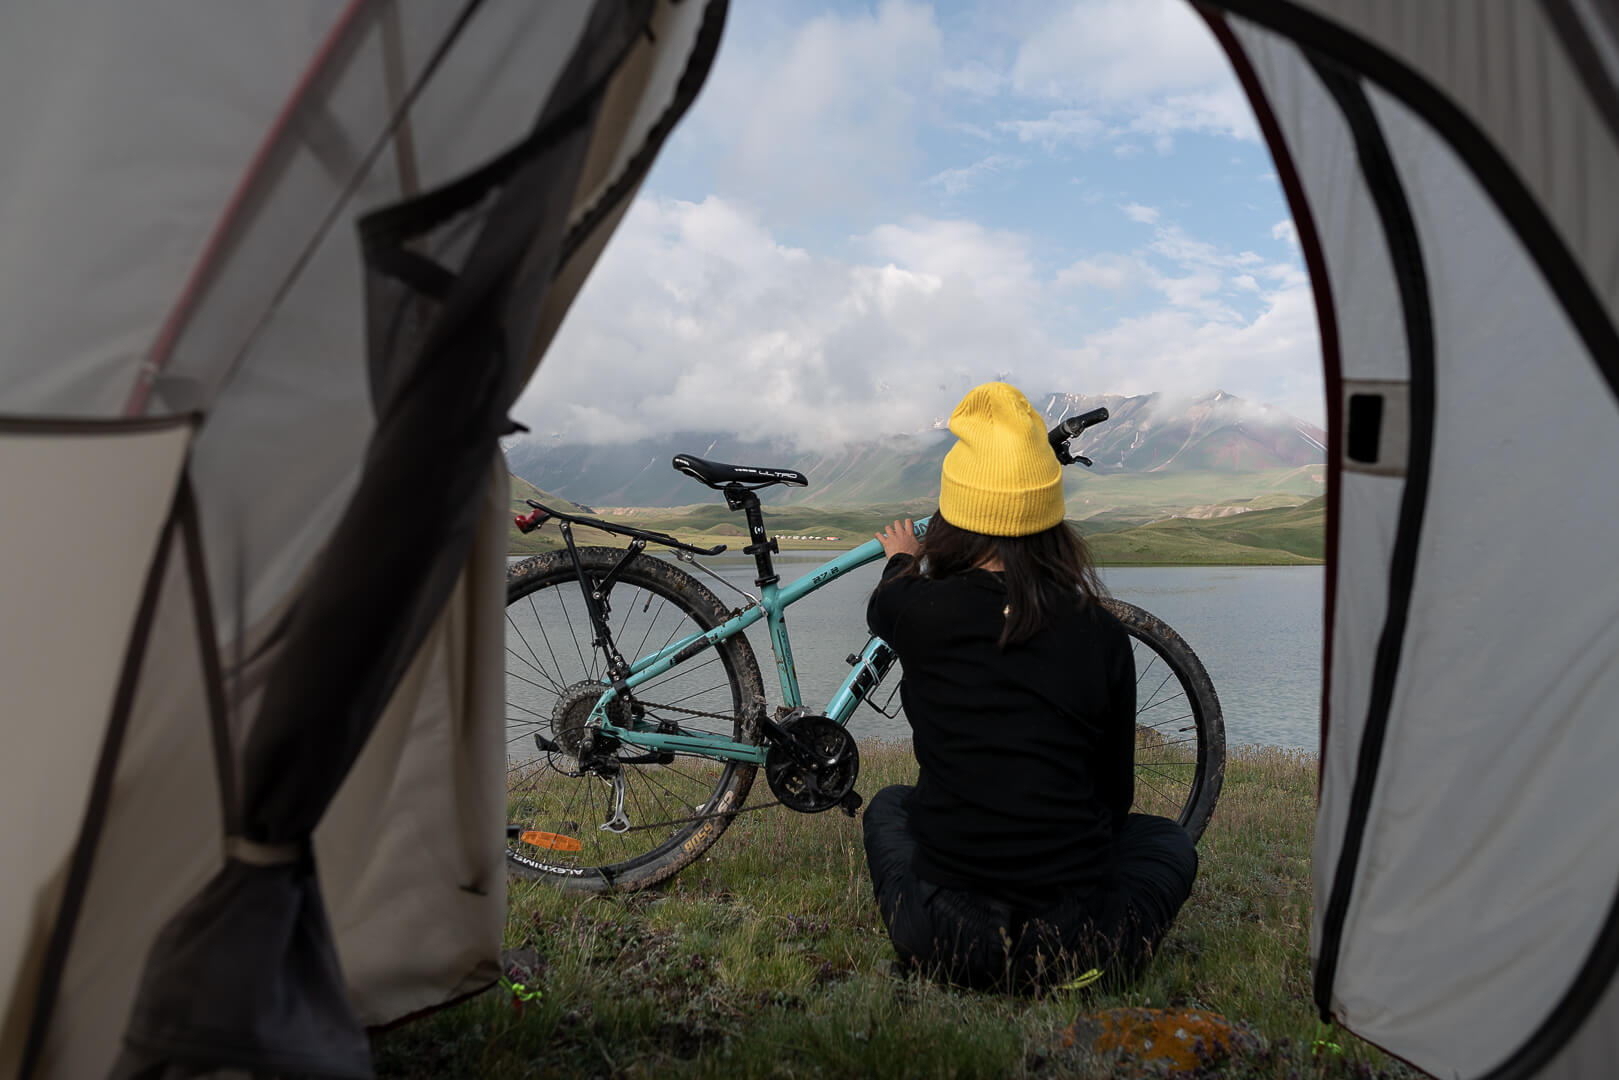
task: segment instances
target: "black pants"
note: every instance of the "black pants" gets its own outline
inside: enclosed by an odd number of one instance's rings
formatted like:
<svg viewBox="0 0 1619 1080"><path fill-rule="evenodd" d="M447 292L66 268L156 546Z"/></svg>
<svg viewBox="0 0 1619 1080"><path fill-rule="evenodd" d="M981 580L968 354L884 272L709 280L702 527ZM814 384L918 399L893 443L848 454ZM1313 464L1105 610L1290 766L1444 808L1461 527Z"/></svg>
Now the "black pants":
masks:
<svg viewBox="0 0 1619 1080"><path fill-rule="evenodd" d="M907 801L914 788L899 784L882 789L871 800L864 813L864 842L878 908L901 961L958 985L1025 991L1058 982L1095 966L1114 976L1137 973L1163 938L1191 889L1198 863L1194 844L1176 821L1131 813L1115 838L1113 880L1091 889L1072 892L1044 910L1026 911L978 894L945 888L916 877L911 866L916 846L908 827Z"/></svg>

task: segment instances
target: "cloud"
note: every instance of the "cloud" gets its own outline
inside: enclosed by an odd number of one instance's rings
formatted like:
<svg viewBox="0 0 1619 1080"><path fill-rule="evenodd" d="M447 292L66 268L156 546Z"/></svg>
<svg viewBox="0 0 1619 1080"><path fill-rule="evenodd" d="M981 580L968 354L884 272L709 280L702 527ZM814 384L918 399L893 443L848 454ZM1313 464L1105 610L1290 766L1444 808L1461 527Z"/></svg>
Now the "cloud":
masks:
<svg viewBox="0 0 1619 1080"><path fill-rule="evenodd" d="M965 221L912 216L851 237L839 258L781 243L753 208L712 195L700 203L645 197L638 199L597 265L515 414L538 433L597 443L622 442L648 431L728 431L823 447L876 435L925 429L971 386L1000 374L1034 394L1056 389L1122 392L1223 389L1283 405L1314 423L1320 420L1320 372L1309 292L1298 266L1208 244L1161 218L1152 223L1152 239L1133 252L1098 252L1054 272L1040 269L1031 236ZM1091 321L1080 330L1070 321L1077 310Z"/></svg>
<svg viewBox="0 0 1619 1080"><path fill-rule="evenodd" d="M1010 308L1022 308L1039 287L1026 238L1013 232L989 230L971 221L945 221L914 218L904 224L878 226L861 244L876 256L949 281L957 281L970 288L976 296Z"/></svg>
<svg viewBox="0 0 1619 1080"><path fill-rule="evenodd" d="M1024 237L964 222L919 218L884 225L851 241L852 259L821 257L778 243L749 208L712 196L700 203L640 198L610 243L515 413L537 432L579 441L616 442L637 431L724 430L818 446L927 427L969 388L997 371L1026 372L1054 350L1034 318L1041 289Z"/></svg>
<svg viewBox="0 0 1619 1080"><path fill-rule="evenodd" d="M1011 132L1023 143L1038 142L1049 151L1067 144L1082 146L1088 145L1105 132L1106 126L1101 117L1093 111L1076 109L1064 109L1051 112L1043 119L1002 121L997 125L1000 129Z"/></svg>
<svg viewBox="0 0 1619 1080"><path fill-rule="evenodd" d="M1209 320L1189 311L1171 308L1121 320L1107 329L1090 335L1077 347L1062 353L1071 368L1086 372L1087 384L1126 394L1158 391L1195 393L1221 387L1242 397L1277 405L1307 421L1319 424L1322 419L1320 354L1312 301L1307 287L1292 286L1267 294L1263 310L1252 320Z"/></svg>
<svg viewBox="0 0 1619 1080"><path fill-rule="evenodd" d="M942 89L948 91L961 91L973 96L986 97L996 94L1007 81L1007 75L976 59L957 67L940 69L935 78L936 84Z"/></svg>
<svg viewBox="0 0 1619 1080"><path fill-rule="evenodd" d="M1181 0L1076 0L1025 31L1007 82L1018 95L1059 103L1046 119L1077 110L1106 118L1105 132L1111 137L1150 136L1159 152L1167 152L1177 132L1207 132L1255 141L1259 135L1249 107L1219 47L1191 6Z"/></svg>
<svg viewBox="0 0 1619 1080"><path fill-rule="evenodd" d="M967 166L943 170L926 179L923 185L938 188L951 197L973 191L986 179L993 174L1017 169L1023 166L1024 160L1003 154L991 154Z"/></svg>
<svg viewBox="0 0 1619 1080"><path fill-rule="evenodd" d="M1104 254L1092 258L1079 260L1058 272L1054 283L1060 288L1094 288L1117 291L1145 283L1151 279L1151 272L1141 261L1133 257L1115 254Z"/></svg>
<svg viewBox="0 0 1619 1080"><path fill-rule="evenodd" d="M1270 235L1274 238L1296 248L1299 243L1296 225L1290 218L1275 223L1271 228Z"/></svg>
<svg viewBox="0 0 1619 1080"><path fill-rule="evenodd" d="M1140 223L1151 224L1157 221L1159 217L1159 211L1155 208L1136 203L1131 203L1120 207L1130 220Z"/></svg>
<svg viewBox="0 0 1619 1080"><path fill-rule="evenodd" d="M795 27L768 26L766 33L727 39L701 100L684 127L694 155L715 158L723 188L747 192L761 203L791 208L844 206L870 200L874 187L905 180L921 156L917 141L923 113L930 109L936 80L953 80L963 88L987 85L983 73L970 66L944 74L941 35L930 6L905 0L884 0L874 11L821 14Z"/></svg>
<svg viewBox="0 0 1619 1080"><path fill-rule="evenodd" d="M1085 371L1091 384L1126 394L1151 392L1199 394L1218 387L1255 401L1274 404L1310 422L1321 423L1323 412L1318 331L1307 277L1295 261L1270 261L1251 251L1226 249L1189 235L1184 228L1153 213L1153 239L1134 252L1097 254L1074 262L1056 274L1055 287L1082 298L1087 290L1104 291L1114 298L1137 293L1157 294L1162 302L1144 306L1101 329L1091 331L1061 355Z"/></svg>

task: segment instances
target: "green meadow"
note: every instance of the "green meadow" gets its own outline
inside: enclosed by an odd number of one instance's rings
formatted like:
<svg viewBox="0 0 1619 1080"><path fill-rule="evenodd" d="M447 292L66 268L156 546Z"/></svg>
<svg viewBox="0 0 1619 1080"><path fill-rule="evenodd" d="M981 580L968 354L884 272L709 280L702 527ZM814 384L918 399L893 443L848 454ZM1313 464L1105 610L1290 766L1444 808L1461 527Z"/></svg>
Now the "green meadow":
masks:
<svg viewBox="0 0 1619 1080"><path fill-rule="evenodd" d="M1088 506L1071 497L1068 502L1069 520L1084 534L1099 565L1285 565L1321 563L1324 555L1325 499L1277 491L1201 504L1195 500L1217 493L1199 487L1199 477L1181 475L1143 500L1105 499ZM694 545L738 549L746 543L743 518L719 502L672 508L603 508L599 514L584 511L513 476L513 513L527 513L525 499L532 498L566 512L584 513L667 534ZM886 521L929 514L935 508L925 501L852 508L830 509L802 506L765 507L766 523L784 550L843 550L866 541ZM562 542L554 521L527 535L511 528L509 552L520 555L559 548ZM579 542L621 544L623 540L587 527L575 531Z"/></svg>
<svg viewBox="0 0 1619 1080"><path fill-rule="evenodd" d="M628 895L580 898L537 883L513 882L505 943L521 969L522 994L498 988L433 1016L376 1036L377 1073L386 1077L780 1077L1107 1077L1357 1078L1419 1075L1341 1030L1321 1028L1311 999L1308 942L1312 900L1310 869L1317 764L1314 755L1271 748L1237 748L1231 754L1219 807L1199 846L1201 865L1193 893L1142 979L1130 985L1061 990L1037 997L955 990L898 971L870 892L858 821L834 812L806 817L778 807L742 814L708 854L657 890ZM1097 1048L1084 1019L1114 1008L1186 1009L1222 1017L1242 1033L1234 1055L1171 1074L1130 1052ZM859 789L868 796L886 784L915 778L908 744L865 744Z"/></svg>

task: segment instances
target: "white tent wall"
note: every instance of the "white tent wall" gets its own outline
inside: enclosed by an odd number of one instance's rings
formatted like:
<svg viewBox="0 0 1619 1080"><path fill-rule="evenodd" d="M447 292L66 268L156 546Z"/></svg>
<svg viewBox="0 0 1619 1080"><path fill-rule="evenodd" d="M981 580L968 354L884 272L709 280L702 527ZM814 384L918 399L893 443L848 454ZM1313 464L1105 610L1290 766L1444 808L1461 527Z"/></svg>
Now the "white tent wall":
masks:
<svg viewBox="0 0 1619 1080"><path fill-rule="evenodd" d="M1609 777L1619 749L1613 702L1619 699L1619 577L1610 570L1619 497L1619 406L1543 279L1456 157L1404 108L1374 90L1369 94L1411 201L1433 298L1436 400L1430 485L1397 683L1360 870L1346 923L1335 993L1343 1020L1354 1030L1373 1025L1397 1045L1424 1047L1420 1060L1447 1063L1463 1075L1480 1075L1516 1051L1554 1007L1591 952L1619 889L1619 793ZM1443 984L1421 977L1422 972L1446 972Z"/></svg>
<svg viewBox="0 0 1619 1080"><path fill-rule="evenodd" d="M6 879L38 914L0 937L7 984L0 1066L9 1075L31 1038L34 1075L103 1075L117 1054L142 962L160 928L222 865L278 865L283 846L226 841L254 719L275 687L291 627L330 558L339 523L367 544L409 543L444 522L413 513L406 483L389 482L406 497L357 518L354 505L375 467L379 420L411 388L378 366L377 267L361 247L380 241L355 227L365 211L441 194L436 186L496 193L413 250L487 280L504 252L516 254L496 314L515 344L498 389L509 402L542 353L666 136L690 104L713 61L724 1L530 4L526 0L304 0L275 6L110 0L0 10L0 424L5 418L196 414L172 445L164 492L94 457L79 476L77 443L45 465L0 437L0 477L51 516L36 534L42 547L74 522L73 543L58 545L62 559L80 557L79 536L119 547L67 583L83 592L108 579L136 597L184 460L196 518L170 524L171 559L119 754L107 748L107 683L130 646L128 605L110 588L74 670L91 675L64 695L39 682L42 715L72 709L79 747L41 720L68 762L35 810L57 825L18 857L38 872ZM280 999L317 1024L385 1023L487 986L496 976L504 916L502 719L506 479L491 430L481 462L452 495L468 507L465 557L313 837L347 1001ZM363 1040L321 1060L224 1050L215 1062L363 1074ZM196 988L147 965L158 1012L184 1021ZM85 885L55 912L77 835ZM498 187L506 176L541 194L532 211ZM15 563L0 583L6 597L35 595ZM213 724L238 758L217 780ZM63 957L40 975L54 925L64 926ZM151 1043L120 1067L141 1067L169 1053ZM237 977L244 1003L274 985ZM97 499L96 480L122 481L119 497ZM99 531L81 507L120 514ZM511 171L551 153L556 170ZM541 107L551 109L550 128L532 136ZM111 782L91 785L98 759Z"/></svg>
<svg viewBox="0 0 1619 1080"><path fill-rule="evenodd" d="M222 584L215 601L221 626L257 626L296 582L348 503L372 426L374 405L365 362L366 322L364 271L352 224L357 213L446 182L495 156L527 129L583 28L589 5L485 4L463 30L409 110L409 154L378 141L401 100L385 90L391 27L397 35L405 84L420 76L465 3L376 4L346 67L305 123L289 126L268 159L286 159L215 272L207 298L179 336L154 390L161 401L182 401L193 384L209 386L229 378L211 398L209 423L199 437L193 470L206 517L211 578ZM411 527L407 517L377 524L379 534ZM342 205L341 224L326 226L326 216ZM244 582L245 597L231 590Z"/></svg>
<svg viewBox="0 0 1619 1080"><path fill-rule="evenodd" d="M40 1060L46 1076L105 1076L117 1050L117 1035L105 1028L106 1018L126 1015L150 944L170 914L202 887L222 864L222 804L193 589L183 537L176 537L170 548L154 618L136 682L136 690L94 852L94 859L63 965L52 1029Z"/></svg>
<svg viewBox="0 0 1619 1080"><path fill-rule="evenodd" d="M1619 201L1612 198L1612 179L1619 174L1619 116L1606 117L1560 37L1554 16L1577 20L1570 32L1594 39L1601 56L1613 58L1616 17L1611 5L1591 0L1487 0L1427 0L1419 5L1397 0L1296 0L1270 5L1272 13L1256 20L1309 45L1315 30L1295 18L1295 12L1313 16L1339 32L1387 55L1420 77L1485 134L1556 228L1557 237L1598 292L1611 323L1619 320ZM1259 4L1222 2L1219 6L1248 17ZM1345 61L1364 69L1366 58L1357 54ZM1461 137L1458 131L1446 130L1445 138Z"/></svg>
<svg viewBox="0 0 1619 1080"><path fill-rule="evenodd" d="M1205 8L1253 69L1255 110L1277 116L1272 148L1298 166L1291 199L1304 236L1322 316L1334 446L1330 508L1328 697L1315 863L1317 991L1349 1029L1441 1076L1612 1075L1615 1026L1611 913L1619 890L1619 801L1605 777L1619 748L1611 704L1619 690L1619 579L1610 568L1619 502L1619 339L1612 322L1619 294L1619 117L1611 78L1568 50L1610 57L1614 13L1586 3L1216 3ZM1387 411L1370 460L1353 460L1355 393L1379 394Z"/></svg>
<svg viewBox="0 0 1619 1080"><path fill-rule="evenodd" d="M0 840L0 979L8 1006L0 1018L0 1048L12 1048L30 1016L16 1005L30 1000L68 874L79 822L97 766L151 567L170 518L192 425L184 420L130 430L91 424L0 425L0 494L12 511L7 513L0 587L0 684L7 688L7 752L0 756L0 799L10 827ZM11 1075L16 1065L0 1051L0 1075ZM95 513L85 513L93 495Z"/></svg>
<svg viewBox="0 0 1619 1080"><path fill-rule="evenodd" d="M1309 206L1312 226L1330 259L1315 286L1324 290L1336 319L1339 372L1329 385L1348 388L1369 380L1398 384L1409 378L1405 327L1382 223L1365 188L1348 127L1306 58L1292 42L1256 28L1237 26L1235 32L1271 107ZM1385 582L1388 578L1403 484L1400 478L1344 469L1336 474L1338 575L1341 584L1331 604L1333 661L1336 677L1329 680L1327 710L1333 737L1357 746L1370 699L1370 678L1351 677L1354 672L1371 672L1387 605L1387 587L1366 587L1355 582ZM1320 797L1327 808L1346 809L1356 761L1352 753L1325 756ZM1343 839L1340 831L1317 830L1313 865L1334 866ZM1320 904L1314 914L1318 931L1323 910Z"/></svg>
<svg viewBox="0 0 1619 1080"><path fill-rule="evenodd" d="M0 410L8 414L121 416L137 378L140 357L151 345L269 122L306 66L333 5L310 2L256 7L172 3L132 5L100 0L68 0L43 5L6 5L0 14L0 127L7 135L7 152L0 156L0 239L8 252L28 253L0 266Z"/></svg>

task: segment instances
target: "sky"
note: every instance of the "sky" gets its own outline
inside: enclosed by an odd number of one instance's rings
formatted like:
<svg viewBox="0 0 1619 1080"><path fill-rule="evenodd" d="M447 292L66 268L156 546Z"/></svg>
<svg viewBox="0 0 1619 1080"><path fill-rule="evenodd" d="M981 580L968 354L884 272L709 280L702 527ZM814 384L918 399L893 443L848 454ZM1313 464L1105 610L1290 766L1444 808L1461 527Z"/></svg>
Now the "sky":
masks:
<svg viewBox="0 0 1619 1080"><path fill-rule="evenodd" d="M1314 310L1289 212L1250 109L1213 37L1185 0L1005 0L999 3L753 1L732 4L721 48L704 89L668 143L581 292L515 414L541 437L606 444L671 431L727 432L818 448L935 425L973 385L999 377L1035 397L1049 392L1196 395L1219 389L1323 423L1323 393Z"/></svg>

